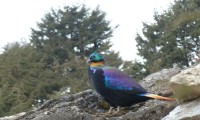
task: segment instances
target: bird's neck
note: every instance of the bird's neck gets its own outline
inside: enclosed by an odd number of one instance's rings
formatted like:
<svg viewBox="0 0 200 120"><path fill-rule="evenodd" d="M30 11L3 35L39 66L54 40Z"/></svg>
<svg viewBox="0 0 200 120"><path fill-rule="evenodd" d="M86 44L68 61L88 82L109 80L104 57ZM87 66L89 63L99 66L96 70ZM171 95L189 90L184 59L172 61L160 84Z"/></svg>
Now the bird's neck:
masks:
<svg viewBox="0 0 200 120"><path fill-rule="evenodd" d="M104 66L105 65L104 61L99 61L101 62L91 62L90 65L92 67Z"/></svg>

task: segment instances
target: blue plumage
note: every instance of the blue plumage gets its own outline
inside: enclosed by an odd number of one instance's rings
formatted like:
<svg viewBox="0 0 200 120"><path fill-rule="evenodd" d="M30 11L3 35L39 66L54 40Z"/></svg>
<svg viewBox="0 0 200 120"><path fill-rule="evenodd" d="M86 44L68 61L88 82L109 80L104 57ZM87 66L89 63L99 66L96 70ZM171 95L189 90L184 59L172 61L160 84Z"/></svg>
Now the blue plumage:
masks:
<svg viewBox="0 0 200 120"><path fill-rule="evenodd" d="M121 71L111 67L107 66L105 66L103 57L102 57L99 53L95 52L89 57L88 61L90 65L88 69L88 74L91 81L95 89L111 106L115 107L120 106L124 107L129 106L136 103L145 101L151 98L170 100L172 99L168 98L167 98L152 94L147 93L147 92L138 82L134 80L126 74Z"/></svg>
<svg viewBox="0 0 200 120"><path fill-rule="evenodd" d="M146 92L137 82L132 80L133 79L124 73L114 68L108 67L110 68L106 67L102 67L101 69L104 71L105 81L105 83L106 87L110 88L114 90L135 90L139 91L143 93Z"/></svg>

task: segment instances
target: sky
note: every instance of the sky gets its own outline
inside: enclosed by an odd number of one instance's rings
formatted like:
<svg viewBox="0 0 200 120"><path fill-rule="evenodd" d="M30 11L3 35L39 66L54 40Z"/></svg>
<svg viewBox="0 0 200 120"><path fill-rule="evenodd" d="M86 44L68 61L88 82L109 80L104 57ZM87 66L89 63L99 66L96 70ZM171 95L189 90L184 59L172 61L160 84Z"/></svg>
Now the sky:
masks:
<svg viewBox="0 0 200 120"><path fill-rule="evenodd" d="M65 6L75 4L84 4L94 10L98 5L102 11L106 12L106 19L110 21L112 26L120 25L113 33L113 37L110 39L113 45L111 49L119 52L121 57L125 60L131 60L140 59L137 55L136 40L135 42L136 33L141 33L142 27L142 22L153 23L153 15L155 10L161 12L167 9L174 0L5 0L0 1L0 16L1 14L0 23L0 52L4 46L9 43L17 41L29 41L31 33L31 28L37 29L37 22L41 22L41 18L42 19L46 13L50 12L51 8L56 9L62 8Z"/></svg>

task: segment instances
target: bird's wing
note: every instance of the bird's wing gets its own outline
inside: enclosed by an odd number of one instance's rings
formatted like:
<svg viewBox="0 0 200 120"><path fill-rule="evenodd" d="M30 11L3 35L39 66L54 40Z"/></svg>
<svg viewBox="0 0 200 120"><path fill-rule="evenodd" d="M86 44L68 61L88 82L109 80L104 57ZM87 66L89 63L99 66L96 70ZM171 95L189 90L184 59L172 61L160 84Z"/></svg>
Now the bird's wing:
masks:
<svg viewBox="0 0 200 120"><path fill-rule="evenodd" d="M106 87L114 90L122 90L129 91L137 93L146 93L146 91L138 82L134 80L129 76L121 71L114 68L108 67L104 67L106 68L103 68L105 80L105 83Z"/></svg>

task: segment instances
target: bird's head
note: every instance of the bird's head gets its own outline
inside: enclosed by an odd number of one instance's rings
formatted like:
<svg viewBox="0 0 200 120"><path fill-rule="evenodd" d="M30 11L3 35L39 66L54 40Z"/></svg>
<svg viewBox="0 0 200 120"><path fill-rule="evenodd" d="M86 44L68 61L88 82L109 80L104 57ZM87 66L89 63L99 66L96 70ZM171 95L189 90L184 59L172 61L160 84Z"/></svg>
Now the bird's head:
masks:
<svg viewBox="0 0 200 120"><path fill-rule="evenodd" d="M100 53L96 52L92 53L87 61L90 65L91 66L97 66L104 65L104 58Z"/></svg>

